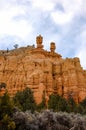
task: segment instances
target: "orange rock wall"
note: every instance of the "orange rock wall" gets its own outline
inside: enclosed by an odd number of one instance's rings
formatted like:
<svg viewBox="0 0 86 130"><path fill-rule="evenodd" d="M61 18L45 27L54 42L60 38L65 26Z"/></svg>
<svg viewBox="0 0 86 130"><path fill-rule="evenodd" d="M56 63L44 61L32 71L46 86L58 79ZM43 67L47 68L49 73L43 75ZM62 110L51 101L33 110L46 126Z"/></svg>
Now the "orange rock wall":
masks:
<svg viewBox="0 0 86 130"><path fill-rule="evenodd" d="M64 59L57 53L55 53L55 48L54 46L54 50L49 52L44 50L42 44L42 43L40 44L37 40L38 48L30 47L30 46L12 50L8 52L4 51L0 53L0 83L6 83L6 89L2 88L0 91L1 96L5 91L7 89L10 95L13 96L17 91L21 90L21 91L27 87L29 87L33 90L35 99L37 103L41 103L43 94L45 91L45 95L48 96L52 93L56 93L63 96L63 97L68 98L68 96L72 96L75 100L77 102L79 102L86 97L86 71L84 70L83 69L80 64L79 58L68 58Z"/></svg>

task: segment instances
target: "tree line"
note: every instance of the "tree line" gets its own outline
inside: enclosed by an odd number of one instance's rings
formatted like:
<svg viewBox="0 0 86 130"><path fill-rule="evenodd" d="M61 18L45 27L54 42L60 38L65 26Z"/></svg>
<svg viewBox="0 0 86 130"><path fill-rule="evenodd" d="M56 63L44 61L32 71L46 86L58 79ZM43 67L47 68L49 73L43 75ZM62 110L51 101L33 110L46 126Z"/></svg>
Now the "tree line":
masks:
<svg viewBox="0 0 86 130"><path fill-rule="evenodd" d="M30 88L26 88L26 89L22 91L18 91L13 98L9 98L11 97L9 95L7 91L3 96L0 97L0 130L20 130L16 127L18 127L18 122L15 122L14 118L13 118L16 112L21 112L19 113L23 112L30 111L31 113L40 112L44 110L46 110L45 95L43 95L43 98L41 103L37 105L34 99L33 93ZM48 109L52 111L53 112L61 112L59 111L64 112L70 113L72 112L77 114L78 113L83 114L81 115L86 115L86 99L85 99L81 102L78 104L76 104L76 103L72 97L71 97L67 100L61 96L60 96L56 94L51 94L49 98L48 107Z"/></svg>

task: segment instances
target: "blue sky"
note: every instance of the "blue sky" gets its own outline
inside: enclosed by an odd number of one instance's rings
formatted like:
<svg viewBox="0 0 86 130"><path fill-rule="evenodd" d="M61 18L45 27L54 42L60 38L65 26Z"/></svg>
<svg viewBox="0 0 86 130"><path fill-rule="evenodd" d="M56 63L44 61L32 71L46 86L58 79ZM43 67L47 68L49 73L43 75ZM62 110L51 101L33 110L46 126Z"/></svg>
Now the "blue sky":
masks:
<svg viewBox="0 0 86 130"><path fill-rule="evenodd" d="M40 34L43 36L43 40L44 48L48 50L49 50L49 46L52 41L56 43L56 48L57 46L56 52L60 53L61 54L63 58L69 57L73 58L74 57L79 57L83 68L86 69L86 58L85 54L86 50L86 0L0 0L0 50L10 48L8 49L13 49L14 44L18 44L20 46L18 47L25 46L35 44L35 40L36 36Z"/></svg>

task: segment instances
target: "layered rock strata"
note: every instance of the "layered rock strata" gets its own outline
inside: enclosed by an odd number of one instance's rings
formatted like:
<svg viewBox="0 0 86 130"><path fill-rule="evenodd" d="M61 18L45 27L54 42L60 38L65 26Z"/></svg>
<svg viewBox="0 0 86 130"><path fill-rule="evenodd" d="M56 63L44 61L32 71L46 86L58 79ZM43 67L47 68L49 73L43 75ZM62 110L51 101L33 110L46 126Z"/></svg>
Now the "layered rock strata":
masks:
<svg viewBox="0 0 86 130"><path fill-rule="evenodd" d="M46 100L47 100L50 94L55 93L67 98L70 96L74 98L76 102L80 102L82 100L86 97L86 70L82 70L84 69L81 67L79 58L75 57L76 58L69 58L63 59L61 55L55 52L56 47L54 42L53 41L50 45L50 51L47 51L43 49L43 45L42 40L43 42L43 38L40 34L36 39L36 47L32 46L23 47L19 48L9 51L0 51L0 85L5 84L6 84L6 88L4 88L4 87L0 89L0 95L2 95L6 90L7 89L10 95L11 96L16 95L14 94L18 91L21 91L27 87L31 88L34 93L34 96L37 103L39 104L42 100L43 95L45 95Z"/></svg>

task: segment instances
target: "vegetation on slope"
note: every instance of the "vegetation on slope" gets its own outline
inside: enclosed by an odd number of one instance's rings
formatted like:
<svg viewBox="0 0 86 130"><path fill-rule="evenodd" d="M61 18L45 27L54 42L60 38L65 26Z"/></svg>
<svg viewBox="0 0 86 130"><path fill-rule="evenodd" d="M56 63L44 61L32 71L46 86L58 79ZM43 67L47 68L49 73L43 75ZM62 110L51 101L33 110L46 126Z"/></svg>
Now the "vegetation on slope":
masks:
<svg viewBox="0 0 86 130"><path fill-rule="evenodd" d="M43 97L43 101L38 106L35 102L32 91L28 88L27 87L24 91L15 93L17 94L14 96L16 97L10 98L7 92L1 97L0 98L0 130L86 130L86 99L84 99L81 103L77 104L76 104L72 98L69 98L69 100L67 100L62 97L58 95L53 95L55 94L50 95L50 97L48 105L49 110L46 110L45 101L44 95Z"/></svg>
<svg viewBox="0 0 86 130"><path fill-rule="evenodd" d="M33 112L36 108L36 104L33 96L33 91L32 93L31 89L27 88L25 90L17 92L14 98L13 99L15 105L23 111L30 110Z"/></svg>

